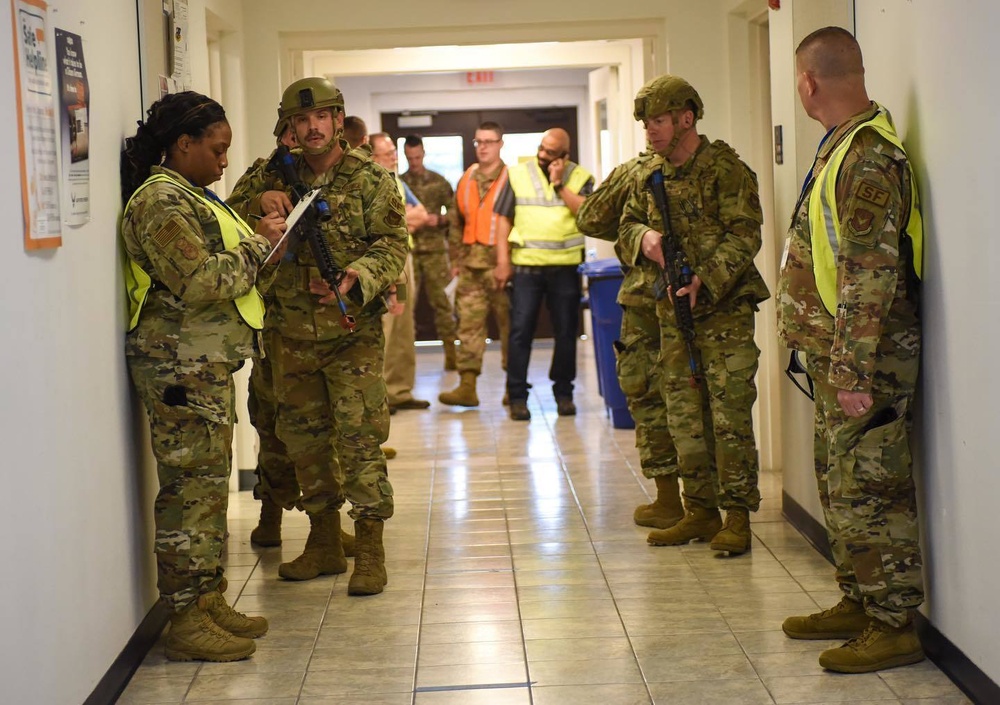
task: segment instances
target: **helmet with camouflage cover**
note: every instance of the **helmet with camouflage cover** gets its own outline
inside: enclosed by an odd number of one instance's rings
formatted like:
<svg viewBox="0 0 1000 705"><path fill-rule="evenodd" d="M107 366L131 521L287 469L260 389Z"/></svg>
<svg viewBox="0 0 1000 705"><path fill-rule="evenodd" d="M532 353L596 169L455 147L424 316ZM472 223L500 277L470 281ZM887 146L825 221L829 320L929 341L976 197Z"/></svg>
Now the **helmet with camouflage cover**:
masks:
<svg viewBox="0 0 1000 705"><path fill-rule="evenodd" d="M693 105L696 119L701 119L704 114L704 105L697 91L684 79L678 76L665 74L646 83L636 95L634 105L634 118L638 121L650 119L668 112L690 108L689 102Z"/></svg>
<svg viewBox="0 0 1000 705"><path fill-rule="evenodd" d="M278 111L278 123L275 127L276 131L284 120L294 124L294 116L322 108L333 108L335 113L344 113L345 105L342 92L324 77L309 77L295 81L284 90ZM317 155L324 154L335 148L343 134L343 129L334 118L335 133L330 141L322 148L310 148L303 145L303 150L310 154Z"/></svg>

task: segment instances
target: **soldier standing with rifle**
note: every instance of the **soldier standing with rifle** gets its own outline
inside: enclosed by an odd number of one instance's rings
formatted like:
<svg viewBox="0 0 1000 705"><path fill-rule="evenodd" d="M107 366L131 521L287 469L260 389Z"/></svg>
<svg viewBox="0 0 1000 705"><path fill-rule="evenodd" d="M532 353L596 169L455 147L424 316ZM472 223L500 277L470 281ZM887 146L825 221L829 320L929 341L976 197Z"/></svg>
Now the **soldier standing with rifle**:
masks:
<svg viewBox="0 0 1000 705"><path fill-rule="evenodd" d="M384 340L381 318L386 309L381 295L397 278L408 255L403 205L392 176L373 164L367 151L352 150L343 138L344 103L342 93L324 78L304 78L285 88L278 115L291 121L302 153L286 154L285 167L239 182L230 200L251 214L276 210L286 215L302 187L318 188L330 211L318 210L305 225L317 229L325 249L301 237L289 245L289 254L279 267L268 312L269 324L265 348L272 361L278 410L276 432L293 460L302 494L299 504L309 515L311 527L303 555L279 566L279 575L293 581L346 572L338 510L347 498L353 506L348 515L355 520L355 567L347 588L350 595L367 595L381 593L387 581L382 535L384 521L393 514L392 491L381 446L388 436L389 416L383 370Z"/></svg>
<svg viewBox="0 0 1000 705"><path fill-rule="evenodd" d="M615 243L615 250L623 264L624 276L616 300L622 308L622 324L619 339L616 343L616 373L636 426L636 441L642 474L656 483L656 497L653 502L637 506L632 517L637 525L666 530L684 517L678 483L677 453L670 435L660 378L660 329L653 284L661 270L656 264L644 257L636 261L621 248L619 228L622 211L634 188L644 186L635 179L650 161L660 159L655 153L648 150L616 167L582 205L577 213L577 226L583 234Z"/></svg>
<svg viewBox="0 0 1000 705"><path fill-rule="evenodd" d="M643 122L651 148L659 155L637 174L637 182L622 217L619 248L634 264L647 260L676 271L658 304L664 391L670 433L678 453L679 472L684 481L685 516L674 527L650 532L648 542L654 545L679 545L695 539L711 541L711 549L737 555L751 549L749 513L759 508L758 463L751 414L756 395L755 376L759 352L754 342L754 316L758 304L770 295L752 260L761 246L762 217L755 176L729 145L697 134L696 123L703 115L703 102L693 87L681 77L663 75L647 83L636 96L634 116ZM724 526L718 509L727 510Z"/></svg>

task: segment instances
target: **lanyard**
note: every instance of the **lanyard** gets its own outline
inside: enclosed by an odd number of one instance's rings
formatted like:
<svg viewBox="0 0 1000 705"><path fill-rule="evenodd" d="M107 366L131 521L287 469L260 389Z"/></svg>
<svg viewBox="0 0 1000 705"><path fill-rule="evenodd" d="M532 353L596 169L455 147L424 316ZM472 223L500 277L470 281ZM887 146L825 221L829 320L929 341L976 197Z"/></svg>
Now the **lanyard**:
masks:
<svg viewBox="0 0 1000 705"><path fill-rule="evenodd" d="M819 156L825 144L837 128L837 126L833 126L824 136L818 146L812 165L806 175L792 216L793 220L799 211L807 193L815 178L815 171Z"/></svg>

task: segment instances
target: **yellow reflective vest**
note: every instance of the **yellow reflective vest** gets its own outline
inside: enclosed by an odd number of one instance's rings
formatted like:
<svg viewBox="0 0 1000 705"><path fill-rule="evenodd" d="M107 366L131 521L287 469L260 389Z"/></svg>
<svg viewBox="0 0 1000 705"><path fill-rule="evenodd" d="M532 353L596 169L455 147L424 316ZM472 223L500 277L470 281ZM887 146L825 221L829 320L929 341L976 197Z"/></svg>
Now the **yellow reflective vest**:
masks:
<svg viewBox="0 0 1000 705"><path fill-rule="evenodd" d="M839 297L838 276L838 257L840 241L840 226L836 196L836 186L840 168L854 138L864 128L874 128L881 136L905 153L905 150L888 113L883 107L879 106L871 120L860 123L840 143L833 151L817 177L810 196L809 205L809 215L813 268L818 292L828 312L835 316ZM912 243L914 269L918 278L922 278L922 257L923 231L916 182L912 177L912 166L907 162L912 184L908 222L901 237L908 237Z"/></svg>
<svg viewBox="0 0 1000 705"><path fill-rule="evenodd" d="M583 261L585 237L577 228L575 216L556 193L551 184L542 172L536 160L533 159L509 168L509 181L516 199L514 222L508 241L512 244L511 264L524 266L576 265ZM587 170L574 163L568 163L564 176L564 187L577 194L592 177Z"/></svg>
<svg viewBox="0 0 1000 705"><path fill-rule="evenodd" d="M186 191L212 209L220 225L222 239L226 249L235 249L241 240L252 235L253 231L243 220L224 204L207 198L187 186L163 173L150 176L134 193L125 208L126 213L137 193L148 185L158 182L168 182ZM130 314L128 331L133 331L138 324L142 308L152 284L152 278L133 259L126 254L124 274ZM249 292L234 301L240 316L247 325L256 330L262 330L265 308L263 299L255 286Z"/></svg>

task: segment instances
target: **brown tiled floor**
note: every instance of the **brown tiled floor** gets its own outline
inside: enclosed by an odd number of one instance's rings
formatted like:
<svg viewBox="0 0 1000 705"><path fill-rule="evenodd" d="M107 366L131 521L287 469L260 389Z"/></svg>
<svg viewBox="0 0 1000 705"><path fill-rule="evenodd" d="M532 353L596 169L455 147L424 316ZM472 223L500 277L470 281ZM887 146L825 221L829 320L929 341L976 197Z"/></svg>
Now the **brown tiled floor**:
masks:
<svg viewBox="0 0 1000 705"><path fill-rule="evenodd" d="M241 611L268 616L271 628L250 660L231 664L168 663L156 645L122 696L121 703L211 703L215 705L701 705L816 703L956 705L969 702L931 662L871 675L843 676L826 673L816 663L817 654L836 642L793 642L780 631L781 620L789 614L810 612L837 602L830 566L780 517L780 476L772 471L761 475L763 505L753 519L754 549L750 555L721 559L701 543L677 549L646 546L646 531L631 524L632 509L654 488L639 474L633 431L613 429L597 391L591 342L581 341L576 418L558 418L546 376L551 350L541 345L534 354L530 423L511 422L500 403L504 385L498 350L487 352L478 409L453 410L435 402L439 390L455 386L456 374L441 372L440 348L419 351L417 396L435 401L428 411L402 411L393 417L390 443L400 454L389 464L397 511L385 530L389 586L379 597L346 597L347 575L293 584L276 579L277 564L300 553L309 527L304 515L286 513L281 549L252 550L247 539L259 509L248 491L230 497L229 594Z"/></svg>

